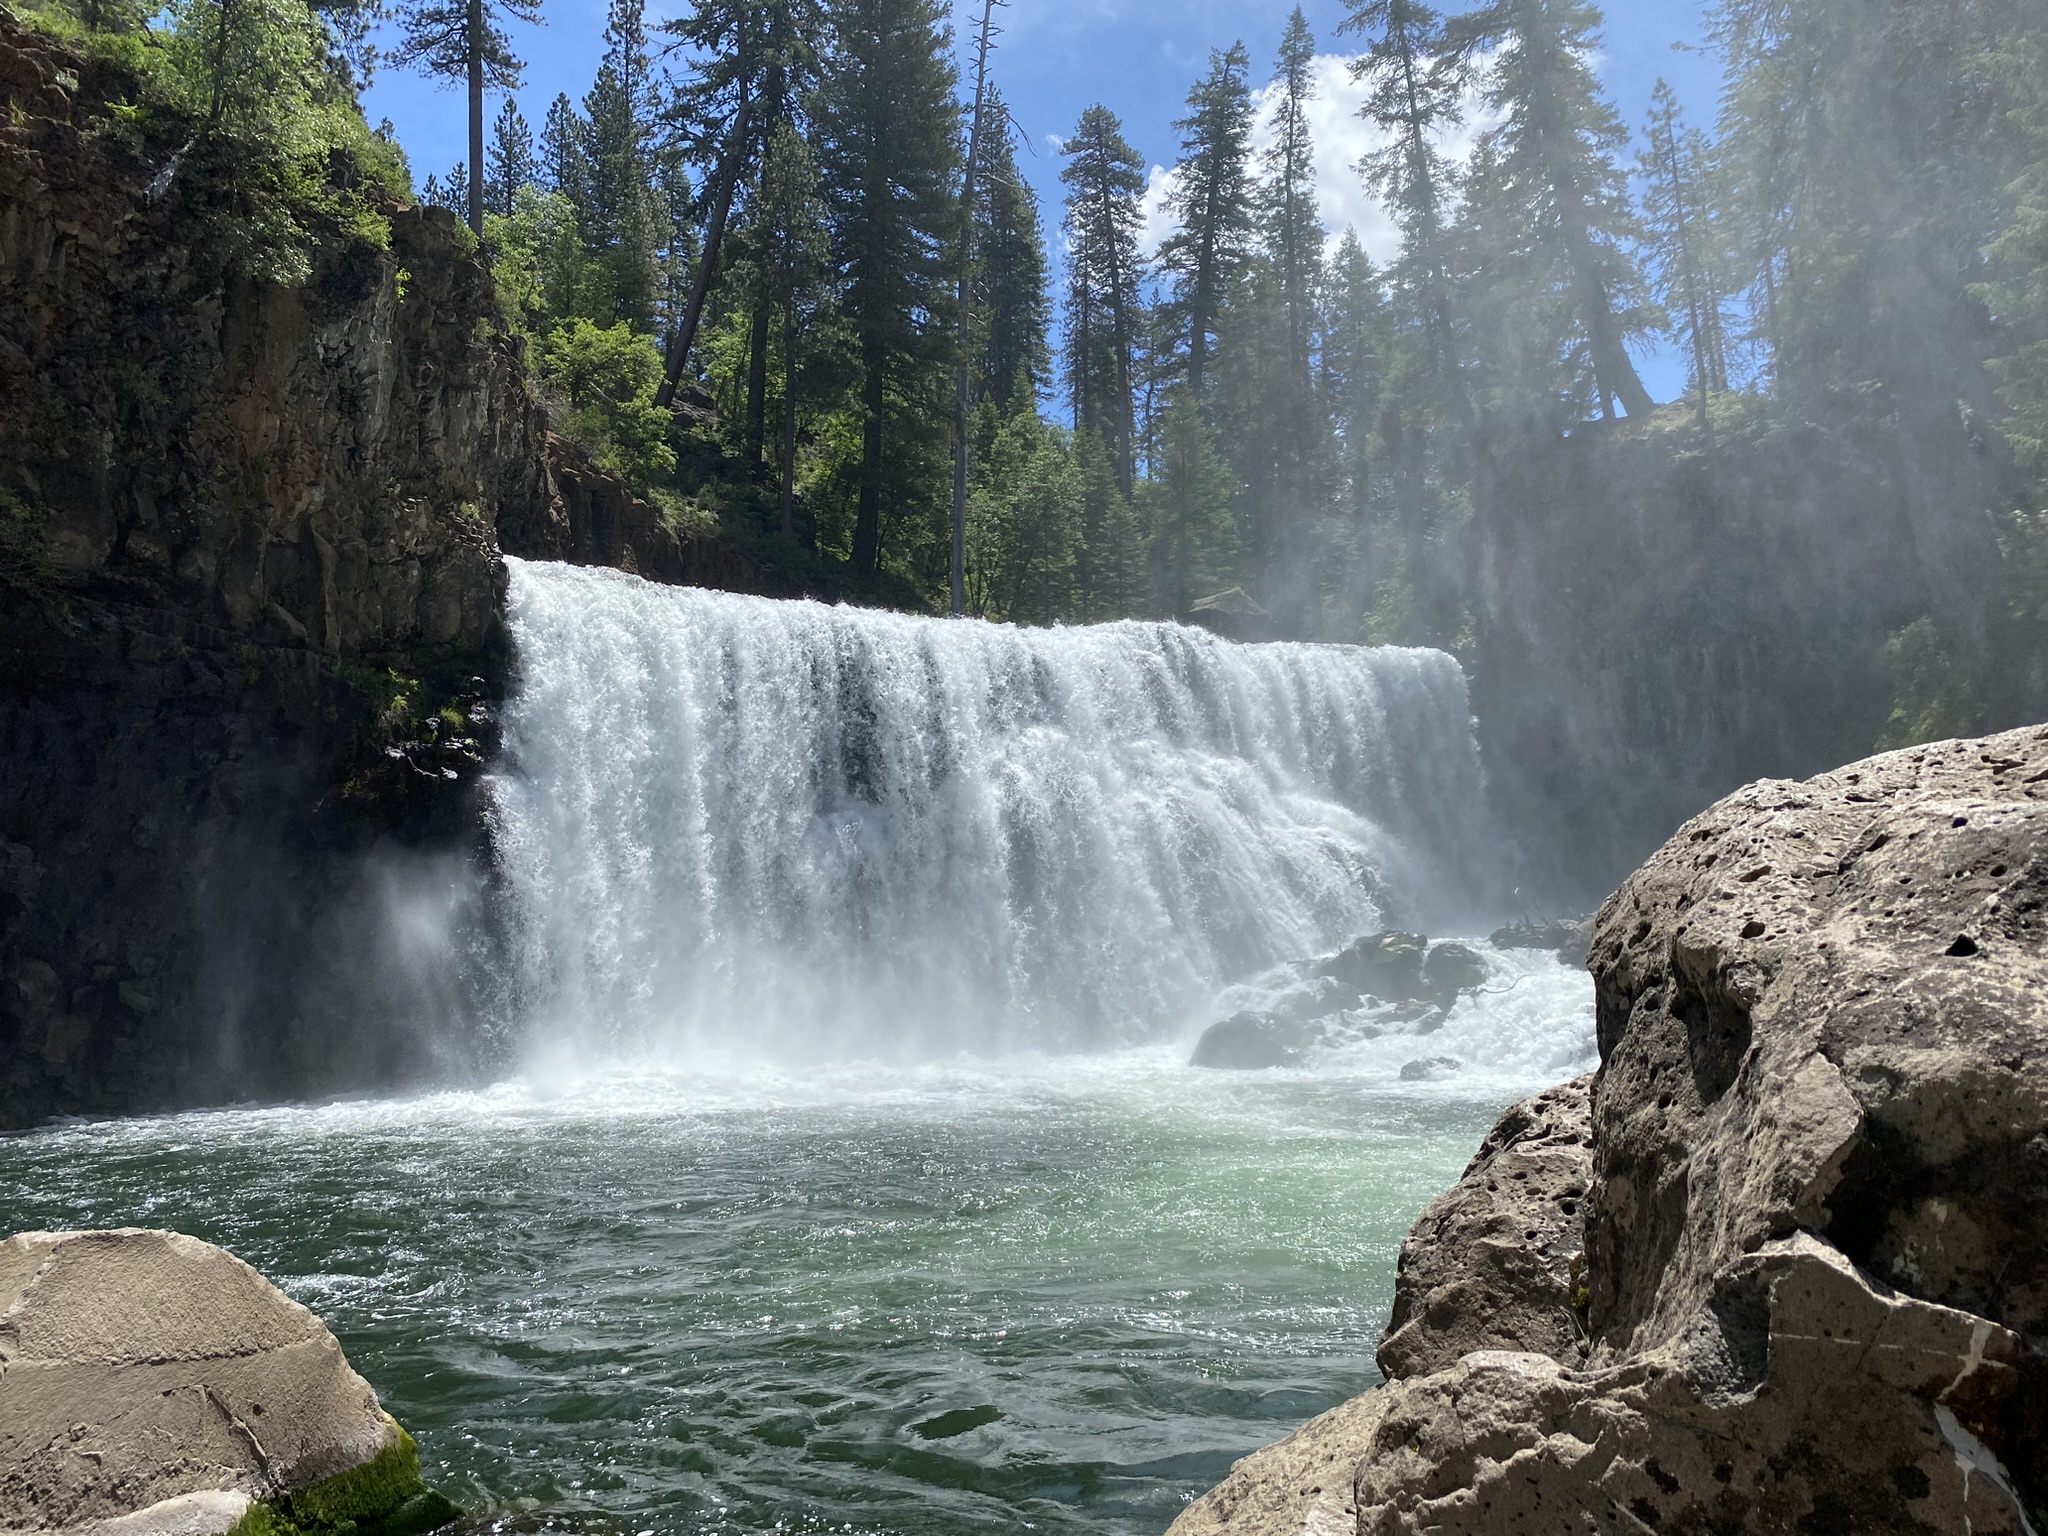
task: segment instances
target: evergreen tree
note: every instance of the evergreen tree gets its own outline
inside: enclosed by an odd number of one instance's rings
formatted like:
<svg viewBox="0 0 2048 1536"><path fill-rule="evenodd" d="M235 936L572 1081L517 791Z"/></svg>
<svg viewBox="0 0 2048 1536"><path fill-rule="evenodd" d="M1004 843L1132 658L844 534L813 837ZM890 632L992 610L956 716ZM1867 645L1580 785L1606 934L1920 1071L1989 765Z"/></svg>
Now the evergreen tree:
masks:
<svg viewBox="0 0 2048 1536"><path fill-rule="evenodd" d="M857 575L872 576L880 566L884 512L915 513L905 461L920 428L929 431L951 350L947 252L958 227L951 183L958 156L958 110L944 9L938 0L843 0L832 17L832 42L819 95L815 140L831 227L834 259L844 277L841 307L853 336L860 369L861 459L851 561Z"/></svg>
<svg viewBox="0 0 2048 1536"><path fill-rule="evenodd" d="M640 330L651 331L655 320L657 277L655 254L659 237L653 136L654 91L644 23L644 0L612 0L605 34L606 52L584 106L589 186L580 214L588 249L609 274L614 317Z"/></svg>
<svg viewBox="0 0 2048 1536"><path fill-rule="evenodd" d="M513 212L519 190L538 183L541 168L535 153L531 131L515 99L508 96L494 124L492 145L487 165L486 204L487 212L507 217Z"/></svg>
<svg viewBox="0 0 2048 1536"><path fill-rule="evenodd" d="M539 181L547 190L560 194L580 209L589 199L588 129L568 96L564 92L556 97L545 117L540 143L538 170Z"/></svg>
<svg viewBox="0 0 2048 1536"><path fill-rule="evenodd" d="M1001 416L1035 410L1039 393L1049 382L1050 363L1047 264L1036 194L1018 170L1014 131L1000 95L992 87L987 108L986 162L976 215L976 293L977 339L974 389L978 398L994 400Z"/></svg>
<svg viewBox="0 0 2048 1536"><path fill-rule="evenodd" d="M1176 617L1186 614L1193 600L1226 580L1235 554L1230 514L1231 485L1201 414L1190 394L1179 394L1169 406L1163 422L1160 470L1146 488L1151 508L1153 565L1162 611Z"/></svg>
<svg viewBox="0 0 2048 1536"><path fill-rule="evenodd" d="M395 64L447 81L463 80L467 92L469 153L465 164L480 168L485 166L484 96L487 89L509 92L518 89L523 65L513 52L503 23L510 20L537 25L541 20L541 0L401 0L397 8L400 43L390 56ZM467 189L467 218L474 233L483 234L484 186L481 174Z"/></svg>
<svg viewBox="0 0 2048 1536"><path fill-rule="evenodd" d="M1121 489L1110 454L1097 433L1086 430L1072 435L1073 455L1080 496L1081 542L1077 560L1075 613L1078 618L1090 623L1137 616L1147 611L1147 533L1137 506Z"/></svg>
<svg viewBox="0 0 2048 1536"><path fill-rule="evenodd" d="M1182 153L1176 168L1170 206L1179 226L1160 246L1159 260L1172 282L1171 322L1186 335L1186 377L1198 401L1206 393L1209 360L1221 311L1236 271L1244 259L1255 225L1250 167L1252 108L1247 82L1248 57L1241 43L1211 55L1209 74L1189 92L1187 117L1177 121Z"/></svg>
<svg viewBox="0 0 2048 1536"><path fill-rule="evenodd" d="M1110 454L1120 490L1128 498L1134 483L1133 387L1135 351L1143 326L1141 288L1143 269L1138 240L1145 183L1142 159L1123 137L1120 121L1099 103L1085 110L1073 137L1065 141L1061 178L1068 190L1065 226L1068 240L1067 363L1075 429L1099 436Z"/></svg>
<svg viewBox="0 0 2048 1536"><path fill-rule="evenodd" d="M1381 279L1353 229L1347 228L1332 259L1321 361L1326 393L1331 405L1348 495L1349 514L1362 536L1369 527L1372 504L1373 443L1380 412L1388 325Z"/></svg>
<svg viewBox="0 0 2048 1536"><path fill-rule="evenodd" d="M1438 142L1462 123L1460 97L1470 77L1470 59L1445 47L1442 15L1419 0L1346 0L1349 14L1339 31L1368 35L1365 53L1352 63L1353 76L1369 87L1361 115L1388 134L1386 144L1364 157L1359 168L1391 210L1404 237L1402 255L1392 274L1396 291L1423 342L1422 376L1434 399L1422 407L1431 411L1439 400L1450 411L1467 445L1478 447L1479 423L1460 374L1461 352L1447 271L1446 210L1455 200L1456 180Z"/></svg>
<svg viewBox="0 0 2048 1536"><path fill-rule="evenodd" d="M829 238L816 165L808 145L794 124L785 120L776 127L767 149L754 204L754 224L761 238L763 285L768 306L780 316L781 375L777 470L780 529L785 538L793 538L797 440L802 409L815 392L810 387L815 343L830 321Z"/></svg>
<svg viewBox="0 0 2048 1536"><path fill-rule="evenodd" d="M1654 405L1628 354L1628 341L1652 321L1631 252L1639 235L1618 155L1628 136L1613 108L1602 98L1587 58L1598 45L1598 14L1588 0L1493 0L1457 18L1445 41L1453 57L1494 50L1486 100L1506 120L1489 134L1497 159L1496 196L1533 238L1551 249L1569 294L1572 317L1584 338L1597 406L1610 417L1617 399L1630 417L1645 417Z"/></svg>
<svg viewBox="0 0 2048 1536"><path fill-rule="evenodd" d="M441 186L440 204L461 217L466 218L471 202L471 182L465 162L458 161L448 172Z"/></svg>
<svg viewBox="0 0 2048 1536"><path fill-rule="evenodd" d="M1275 141L1266 154L1266 243L1277 273L1286 322L1290 367L1306 397L1312 366L1315 293L1319 282L1324 236L1318 211L1308 110L1317 90L1313 74L1315 44L1299 5L1292 12L1280 49L1275 78Z"/></svg>
<svg viewBox="0 0 2048 1536"><path fill-rule="evenodd" d="M1685 128L1673 90L1662 78L1656 82L1640 169L1644 186L1643 209L1648 251L1664 309L1672 319L1688 357L1690 386L1698 398L1700 421L1707 420L1707 396L1728 391L1722 296L1711 256L1710 210L1707 198L1706 150L1701 135Z"/></svg>

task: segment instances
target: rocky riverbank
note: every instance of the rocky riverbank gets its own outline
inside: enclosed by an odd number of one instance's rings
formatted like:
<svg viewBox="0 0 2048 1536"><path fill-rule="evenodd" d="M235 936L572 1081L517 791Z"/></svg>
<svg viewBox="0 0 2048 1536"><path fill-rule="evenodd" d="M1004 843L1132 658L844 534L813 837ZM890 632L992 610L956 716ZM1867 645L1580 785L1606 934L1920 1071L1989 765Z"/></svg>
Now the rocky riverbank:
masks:
<svg viewBox="0 0 2048 1536"><path fill-rule="evenodd" d="M2048 1516L2048 728L1891 753L1806 782L1754 784L1691 821L1603 906L1592 951L1602 1064L1597 1074L1514 1107L1454 1188L1431 1205L1404 1244L1393 1314L1378 1360L1389 1382L1245 1461L1174 1525L1175 1536L1345 1532L2031 1532Z"/></svg>

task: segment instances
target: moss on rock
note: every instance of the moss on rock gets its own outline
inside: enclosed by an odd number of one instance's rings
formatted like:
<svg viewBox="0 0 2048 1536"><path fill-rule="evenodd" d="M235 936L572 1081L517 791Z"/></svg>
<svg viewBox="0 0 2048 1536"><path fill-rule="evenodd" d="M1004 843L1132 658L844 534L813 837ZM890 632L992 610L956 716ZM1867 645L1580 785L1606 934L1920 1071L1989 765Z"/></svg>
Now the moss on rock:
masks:
<svg viewBox="0 0 2048 1536"><path fill-rule="evenodd" d="M458 1519L461 1508L425 1484L413 1437L394 1422L395 1438L370 1461L277 1498L252 1505L228 1536L420 1536Z"/></svg>

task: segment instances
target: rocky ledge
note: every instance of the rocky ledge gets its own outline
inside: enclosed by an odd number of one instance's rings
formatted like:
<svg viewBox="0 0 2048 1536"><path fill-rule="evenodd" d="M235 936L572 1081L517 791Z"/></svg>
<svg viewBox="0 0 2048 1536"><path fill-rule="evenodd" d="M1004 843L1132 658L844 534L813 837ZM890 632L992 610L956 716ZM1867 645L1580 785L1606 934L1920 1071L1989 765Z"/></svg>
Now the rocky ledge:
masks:
<svg viewBox="0 0 2048 1536"><path fill-rule="evenodd" d="M1687 824L1602 907L1590 960L1597 987L1600 1071L1510 1110L1458 1184L1425 1212L1402 1249L1393 1316L1378 1359L1389 1382L1246 1460L1174 1525L1175 1536L1350 1532L2021 1533L2048 1528L2048 727L1888 754L1803 783L1759 782Z"/></svg>
<svg viewBox="0 0 2048 1536"><path fill-rule="evenodd" d="M173 1232L128 1230L19 1234L0 1243L0 1536L343 1536L415 1536L454 1520L459 1509L424 1485L412 1441L348 1364L328 1328L240 1260L206 1243Z"/></svg>

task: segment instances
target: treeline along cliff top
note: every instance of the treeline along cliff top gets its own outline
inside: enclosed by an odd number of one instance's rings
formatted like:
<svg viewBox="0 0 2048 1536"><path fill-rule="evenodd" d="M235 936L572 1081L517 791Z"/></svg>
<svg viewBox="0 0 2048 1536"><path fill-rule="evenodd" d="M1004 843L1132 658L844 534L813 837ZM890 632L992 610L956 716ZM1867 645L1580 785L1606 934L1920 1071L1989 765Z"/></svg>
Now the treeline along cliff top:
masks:
<svg viewBox="0 0 2048 1536"><path fill-rule="evenodd" d="M1621 121L1597 73L1601 14L1584 0L1498 0L1444 11L1408 0L1351 0L1337 37L1317 40L1298 8L1267 35L1217 51L1189 90L1175 145L1133 146L1111 103L1089 107L1060 145L1064 207L1039 209L1001 91L1000 6L972 6L962 37L938 0L690 0L663 16L614 0L595 80L530 123L514 97L541 0L184 0L160 12L128 0L41 0L24 18L141 81L97 131L139 138L164 157L155 192L219 222L244 271L299 282L317 241L384 242L386 210L417 200L454 207L478 241L556 425L684 531L717 535L809 591L1030 624L1181 615L1219 590L1241 635L1446 646L1472 669L1490 757L1556 763L1573 782L1623 773L1594 742L1626 738L1648 772L1697 775L1580 871L1598 889L1685 812L1756 772L1800 773L1864 750L2032 719L2048 699L2048 4L2041 0L1721 0L1709 13L1721 98L1687 104L1660 83L1646 122ZM1310 126L1319 45L1346 52L1379 145L1356 167L1403 237L1383 264L1319 213ZM471 155L417 184L391 129L365 126L356 95L374 70L420 70L467 89ZM1686 397L1660 406L1638 375L1648 345L1685 359ZM1164 239L1146 235L1147 155L1171 161ZM35 521L30 487L4 487L15 545ZM1570 799L1507 774L1507 801ZM1659 723L1674 692L1689 700L1682 726Z"/></svg>

